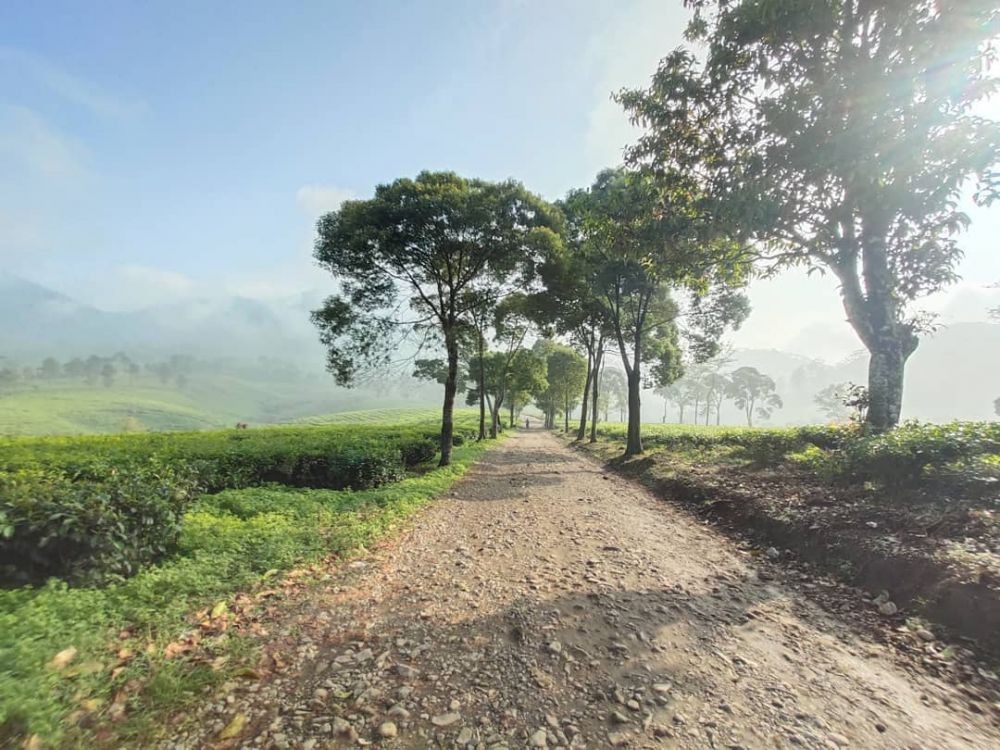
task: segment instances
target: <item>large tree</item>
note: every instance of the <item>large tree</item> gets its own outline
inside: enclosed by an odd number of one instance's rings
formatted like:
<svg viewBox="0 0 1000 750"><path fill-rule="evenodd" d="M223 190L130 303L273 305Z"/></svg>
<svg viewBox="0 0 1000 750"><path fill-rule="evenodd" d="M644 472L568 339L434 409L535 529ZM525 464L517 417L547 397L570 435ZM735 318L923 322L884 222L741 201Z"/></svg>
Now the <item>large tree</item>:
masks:
<svg viewBox="0 0 1000 750"><path fill-rule="evenodd" d="M753 367L746 366L735 369L728 377L728 394L737 407L743 410L749 427L753 427L753 419L755 415L765 419L769 418L775 409L782 408L783 404L782 400L776 391L776 384L772 378Z"/></svg>
<svg viewBox="0 0 1000 750"><path fill-rule="evenodd" d="M688 51L678 50L663 60L648 91L622 92L619 100L647 132L630 154L630 161L660 171L680 169L699 178L699 186L716 199L719 221L743 225L757 243L766 272L794 264L831 273L837 278L847 318L869 352L869 427L881 431L896 425L900 416L904 368L927 321L912 303L954 281L960 250L955 235L969 223L957 205L971 178L978 178L977 200L986 203L997 197L1000 124L977 116L973 107L998 87L991 71L1000 21L994 0L818 0L812 3L783 0L685 0L696 12L688 37L707 46L704 66Z"/></svg>
<svg viewBox="0 0 1000 750"><path fill-rule="evenodd" d="M573 192L566 200L581 225L581 272L600 307L600 314L621 358L628 385L628 420L625 456L641 454L641 389L644 384L660 385L679 375L680 352L677 345L678 309L672 295L686 292L692 296L687 311L694 347L713 354L715 340L727 322L740 322L745 315L745 299L730 290L744 281L743 252L741 246L724 232L723 225L709 223L704 203L687 176L675 171L666 181L644 173L605 170L588 190ZM643 365L653 364L649 377L643 377Z"/></svg>
<svg viewBox="0 0 1000 750"><path fill-rule="evenodd" d="M478 304L477 296L465 293L489 279L502 284L519 269L531 270L531 258L557 239L559 213L516 181L495 183L463 178L453 173L423 172L414 179L403 178L377 188L372 199L347 201L338 209L318 219L315 258L337 279L341 290L312 315L328 350L327 367L340 385L350 386L363 371L386 366L397 353L400 335L418 329L434 331L445 351L446 369L440 448L440 465L449 465L452 450L454 401L458 383L460 331L469 324L470 306ZM401 309L408 300L411 318Z"/></svg>

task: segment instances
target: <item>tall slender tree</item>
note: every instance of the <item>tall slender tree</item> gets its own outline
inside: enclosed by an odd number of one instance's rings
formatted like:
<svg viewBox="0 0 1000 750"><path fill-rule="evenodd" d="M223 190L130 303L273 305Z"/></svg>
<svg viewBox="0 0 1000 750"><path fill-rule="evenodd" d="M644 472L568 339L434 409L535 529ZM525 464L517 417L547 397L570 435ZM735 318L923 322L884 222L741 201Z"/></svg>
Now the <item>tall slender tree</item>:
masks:
<svg viewBox="0 0 1000 750"><path fill-rule="evenodd" d="M641 388L648 379L654 386L656 375L677 375L671 361L679 361L677 342L678 310L671 292L688 293L694 297L689 310L694 326L705 334L696 343L703 346L716 337L726 322L740 322L745 315L745 300L740 295L719 293L719 289L744 283L743 247L710 221L700 196L692 190L691 181L678 171L667 180L664 175L605 170L588 190L572 192L566 200L581 229L581 266L587 284L600 304L600 315L621 358L628 385L628 420L625 456L641 454ZM643 364L654 363L653 378L643 378Z"/></svg>

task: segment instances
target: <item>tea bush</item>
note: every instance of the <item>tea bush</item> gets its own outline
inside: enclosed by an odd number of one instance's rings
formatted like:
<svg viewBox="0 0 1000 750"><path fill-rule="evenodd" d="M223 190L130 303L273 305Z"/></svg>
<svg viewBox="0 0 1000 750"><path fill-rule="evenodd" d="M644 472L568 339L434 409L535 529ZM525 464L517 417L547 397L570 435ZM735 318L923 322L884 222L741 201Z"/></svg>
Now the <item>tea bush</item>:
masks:
<svg viewBox="0 0 1000 750"><path fill-rule="evenodd" d="M687 425L643 425L643 439L647 446L669 449L717 447L721 445L741 448L746 458L759 463L776 464L786 460L816 473L821 479L854 482L870 482L887 489L898 489L913 485L933 474L960 473L988 465L990 456L1000 453L1000 422L953 422L945 425L908 422L884 434L869 434L855 426L814 426L779 428L707 427ZM602 426L599 431L604 438L625 442L625 426L614 424Z"/></svg>
<svg viewBox="0 0 1000 750"><path fill-rule="evenodd" d="M197 494L274 483L297 487L364 490L395 482L405 477L407 468L432 461L436 453L437 423L398 426L388 425L306 426L190 433L15 439L0 442L0 585L17 585L57 576L75 583L89 583L134 574L141 566L163 558L174 550L180 531L181 515ZM460 424L458 434L468 433L472 427Z"/></svg>
<svg viewBox="0 0 1000 750"><path fill-rule="evenodd" d="M188 500L173 541L174 554L141 567L133 577L108 580L104 586L70 586L53 578L41 586L0 590L0 746L19 745L27 735L37 734L43 746L94 746L81 726L101 724L112 696L123 688L129 691L129 712L121 731L140 732L162 728L155 712L203 696L204 679L226 680L247 663L234 658L217 674L196 660L168 658L166 646L193 627L188 615L262 583L273 586L283 570L335 553L342 553L370 543L429 500L445 491L486 447L484 443L456 448L452 464L367 490L304 489L275 485L226 490ZM73 663L64 671L50 667L54 655L69 647L78 651ZM136 655L119 674L114 654L126 647ZM45 469L20 469L24 481L49 481ZM227 631L212 648L236 650L238 643ZM154 690L157 680L170 678L171 688L168 699ZM80 726L65 717L83 712L85 721ZM133 746L156 745L144 737ZM56 473L57 481L73 481ZM131 633L123 643L121 633Z"/></svg>
<svg viewBox="0 0 1000 750"><path fill-rule="evenodd" d="M75 481L55 471L27 470L0 473L0 511L8 528L0 544L0 581L5 584L30 582L54 575L79 581L94 580L101 576L131 576L142 566L162 558L172 551L179 537L182 512L195 495L198 485L196 474L183 466L174 467L151 461L140 465L122 467L98 481L92 478Z"/></svg>

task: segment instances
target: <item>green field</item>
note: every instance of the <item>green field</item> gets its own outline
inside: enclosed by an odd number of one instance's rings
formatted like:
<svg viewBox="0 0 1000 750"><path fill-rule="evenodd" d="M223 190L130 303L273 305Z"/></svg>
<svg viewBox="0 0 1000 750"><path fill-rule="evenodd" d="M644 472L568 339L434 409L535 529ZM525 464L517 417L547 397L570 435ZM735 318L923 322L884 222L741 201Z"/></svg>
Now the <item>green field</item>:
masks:
<svg viewBox="0 0 1000 750"><path fill-rule="evenodd" d="M148 747L161 725L156 719L254 664L249 638L222 626L192 652L175 653L194 623L206 618L224 625L260 586L280 587L284 571L367 545L448 488L487 446L467 439L475 435L475 412L460 414L452 467L435 468L437 424L408 413L392 424L355 412L347 424L175 433L41 438L23 437L0 441L0 570L5 582L0 594L0 746L17 744L34 735L42 745L90 746L89 732L113 727L119 743Z"/></svg>
<svg viewBox="0 0 1000 750"><path fill-rule="evenodd" d="M0 392L0 435L32 435L91 434L148 431L196 430L229 427L240 421L253 425L298 422L309 424L326 424L351 421L366 422L432 419L440 416L440 407L428 408L374 409L370 411L357 411L358 407L403 406L399 397L383 399L364 392L349 392L335 388L328 379L304 379L300 382L255 380L228 375L197 374L182 387L162 384L153 377L142 377L134 384L117 383L108 389L100 384L89 386L70 380L42 381Z"/></svg>

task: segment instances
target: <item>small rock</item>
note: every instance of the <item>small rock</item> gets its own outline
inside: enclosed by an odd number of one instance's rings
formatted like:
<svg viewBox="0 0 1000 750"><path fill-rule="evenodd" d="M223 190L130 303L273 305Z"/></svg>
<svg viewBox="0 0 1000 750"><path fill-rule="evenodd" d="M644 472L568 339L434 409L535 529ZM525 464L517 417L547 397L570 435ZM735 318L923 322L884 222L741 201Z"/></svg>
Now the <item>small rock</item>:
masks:
<svg viewBox="0 0 1000 750"><path fill-rule="evenodd" d="M396 674L405 679L410 679L414 678L419 674L419 670L413 667L403 664L396 664L395 667Z"/></svg>
<svg viewBox="0 0 1000 750"><path fill-rule="evenodd" d="M547 748L547 734L545 729L539 729L530 736L529 743L529 747L536 748Z"/></svg>
<svg viewBox="0 0 1000 750"><path fill-rule="evenodd" d="M562 649L562 644L558 640L554 640L548 644L548 649L551 653L556 654L561 653Z"/></svg>
<svg viewBox="0 0 1000 750"><path fill-rule="evenodd" d="M777 560L781 555L780 551L774 547L769 547L766 551L766 556L771 560Z"/></svg>
<svg viewBox="0 0 1000 750"><path fill-rule="evenodd" d="M933 632L925 628L918 628L916 631L916 635L923 640L929 642L935 640L935 636Z"/></svg>
<svg viewBox="0 0 1000 750"><path fill-rule="evenodd" d="M897 605L891 601L885 601L877 605L879 613L885 616L890 616L895 615L898 611Z"/></svg>
<svg viewBox="0 0 1000 750"><path fill-rule="evenodd" d="M464 747L473 741L474 736L471 728L465 726L460 732L456 740L457 744Z"/></svg>
<svg viewBox="0 0 1000 750"><path fill-rule="evenodd" d="M385 721L378 728L378 733L380 737L387 738L395 738L398 732L396 724L390 721Z"/></svg>
<svg viewBox="0 0 1000 750"><path fill-rule="evenodd" d="M611 747L621 747L626 745L630 742L631 736L628 732L613 732L608 734L608 740Z"/></svg>
<svg viewBox="0 0 1000 750"><path fill-rule="evenodd" d="M349 734L353 729L350 723L342 718L338 717L334 717L332 724L332 729L333 733L338 735Z"/></svg>
<svg viewBox="0 0 1000 750"><path fill-rule="evenodd" d="M460 714L453 712L449 712L447 713L438 715L431 718L431 722L436 726L441 727L447 727L452 725L461 720Z"/></svg>
<svg viewBox="0 0 1000 750"><path fill-rule="evenodd" d="M409 718L410 712L405 707L400 704L395 704L388 710L387 714L391 717L403 719Z"/></svg>

